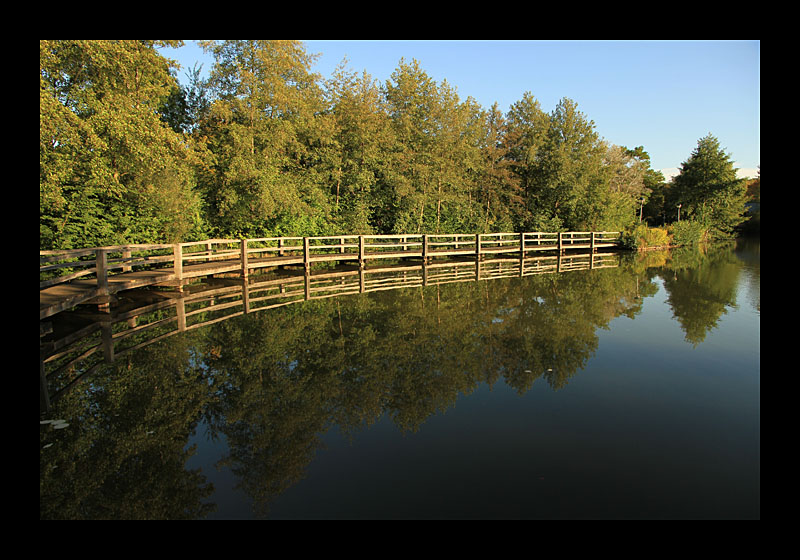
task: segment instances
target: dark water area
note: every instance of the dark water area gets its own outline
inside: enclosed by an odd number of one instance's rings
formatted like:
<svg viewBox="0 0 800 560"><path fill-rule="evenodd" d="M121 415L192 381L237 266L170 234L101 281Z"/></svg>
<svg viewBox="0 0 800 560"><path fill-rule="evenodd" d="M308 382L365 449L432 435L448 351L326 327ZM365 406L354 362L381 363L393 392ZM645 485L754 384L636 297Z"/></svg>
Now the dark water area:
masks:
<svg viewBox="0 0 800 560"><path fill-rule="evenodd" d="M94 331L86 340L118 339L112 356L79 348L49 380L55 386L73 383L40 419L40 519L760 519L760 245L758 240L740 240L708 247L609 256L588 265L541 260L520 269L518 263L463 263L446 268L337 276L332 269L325 289L282 283L280 297L301 296L290 305L260 309L257 291L220 293L209 303L181 308L154 305L142 316ZM253 309L231 317L247 298ZM66 323L84 325L78 313ZM175 323L187 326L172 334Z"/></svg>

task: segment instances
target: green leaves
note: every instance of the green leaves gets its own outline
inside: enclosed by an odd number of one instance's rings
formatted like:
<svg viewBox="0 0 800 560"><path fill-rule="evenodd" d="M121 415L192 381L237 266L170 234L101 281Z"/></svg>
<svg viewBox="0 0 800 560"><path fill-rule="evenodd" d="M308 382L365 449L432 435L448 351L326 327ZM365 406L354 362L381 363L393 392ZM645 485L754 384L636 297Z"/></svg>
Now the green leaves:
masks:
<svg viewBox="0 0 800 560"><path fill-rule="evenodd" d="M154 47L167 44L178 46L176 41L44 41L40 42L40 226L42 248L64 248L132 242L173 241L192 229L193 214L170 211L173 206L196 207L200 200L193 191L189 170L197 160L183 137L167 126L157 111L176 83L169 71L171 63L159 55ZM154 188L173 194L165 206L164 196L150 196ZM172 183L154 186L153 180L170 176ZM168 228L152 227L168 221ZM174 177L184 178L175 184Z"/></svg>
<svg viewBox="0 0 800 560"><path fill-rule="evenodd" d="M198 67L192 70L188 87L179 87L174 77L175 63L158 54L159 45L180 45L180 41L41 40L40 47L40 245L44 249L142 242L167 242L195 239L198 234L261 236L285 234L461 232L577 229L623 229L636 223L643 197L655 196L650 212L662 221L675 213L667 208L676 194L684 204L684 214L712 225L719 233L728 232L741 220L742 190L728 161L717 157L718 144L712 136L702 140L670 193L663 186L663 178L649 168L649 157L641 146L632 150L605 142L575 102L565 97L547 114L529 91L504 114L495 106L485 110L471 98L462 99L454 87L427 74L418 61L401 61L385 85L347 69L345 60L326 81L311 71L314 58L299 41L234 40L201 42L216 58L207 81L200 79Z"/></svg>
<svg viewBox="0 0 800 560"><path fill-rule="evenodd" d="M726 236L731 234L735 227L744 221L746 190L745 181L736 178L736 171L729 155L721 148L718 140L710 134L699 140L696 148L689 159L682 164L680 173L674 180L674 199L682 205L682 210L688 218L701 223L716 236Z"/></svg>

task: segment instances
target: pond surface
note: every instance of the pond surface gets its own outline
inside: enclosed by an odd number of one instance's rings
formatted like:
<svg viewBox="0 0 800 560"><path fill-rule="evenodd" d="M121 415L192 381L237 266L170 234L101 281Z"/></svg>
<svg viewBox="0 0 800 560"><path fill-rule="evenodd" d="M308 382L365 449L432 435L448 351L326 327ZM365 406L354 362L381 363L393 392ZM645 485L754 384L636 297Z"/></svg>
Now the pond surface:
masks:
<svg viewBox="0 0 800 560"><path fill-rule="evenodd" d="M94 365L78 359L51 380L54 385L93 367L56 401L40 422L40 518L77 519L760 519L760 245L756 239L705 248L616 255L593 267L548 266L480 274L432 284L432 271L411 287L326 297L229 317L222 311L160 309L113 327L113 333L129 332L129 351L119 346ZM142 325L180 317L190 328L142 343ZM194 327L189 316L211 323Z"/></svg>

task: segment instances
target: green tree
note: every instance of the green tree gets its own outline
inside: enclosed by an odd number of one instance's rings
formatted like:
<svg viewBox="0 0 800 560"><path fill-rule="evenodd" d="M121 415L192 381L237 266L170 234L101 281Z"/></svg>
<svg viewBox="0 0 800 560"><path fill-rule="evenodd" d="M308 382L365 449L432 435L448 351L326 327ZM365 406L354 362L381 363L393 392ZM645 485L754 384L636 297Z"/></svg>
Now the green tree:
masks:
<svg viewBox="0 0 800 560"><path fill-rule="evenodd" d="M633 149L629 149L621 146L607 145L606 153L604 157L605 187L598 195L602 196L594 221L590 222L593 229L623 229L638 222L643 203L651 193L645 182L649 168L649 156L641 146Z"/></svg>
<svg viewBox="0 0 800 560"><path fill-rule="evenodd" d="M483 161L482 172L479 178L479 201L484 217L482 227L483 231L513 231L518 217L522 214L524 201L520 178L514 171L515 161L511 158L512 146L509 142L509 123L499 109L496 102L486 114L483 128L485 136L482 147Z"/></svg>
<svg viewBox="0 0 800 560"><path fill-rule="evenodd" d="M712 236L722 237L730 235L736 226L744 221L746 194L745 180L736 179L736 170L729 155L722 149L717 138L709 134L699 140L696 148L687 161L682 164L679 175L675 177L673 189L675 200L682 205L681 211L686 217L702 224L711 232Z"/></svg>
<svg viewBox="0 0 800 560"><path fill-rule="evenodd" d="M547 132L550 126L550 118L530 92L524 92L523 99L512 104L507 114L507 128L504 140L510 162L510 168L517 180L522 206L517 213L516 219L517 227L521 229L532 229L533 216L537 208L536 199L536 183L543 154L543 148Z"/></svg>
<svg viewBox="0 0 800 560"><path fill-rule="evenodd" d="M397 169L394 188L396 195L397 206L393 228L397 232L417 233L425 231L425 208L430 202L434 172L432 153L434 118L437 90L435 81L422 70L417 59L407 64L402 58L397 68L385 86L384 91L388 111L397 140L395 158Z"/></svg>
<svg viewBox="0 0 800 560"><path fill-rule="evenodd" d="M339 231L345 233L388 233L392 203L391 191L386 188L386 176L390 173L392 153L395 140L379 86L365 71L360 76L347 69L344 60L325 84L326 97L330 114L333 118L333 137L320 168L330 193L333 218Z"/></svg>
<svg viewBox="0 0 800 560"><path fill-rule="evenodd" d="M579 229L591 226L591 221L602 208L604 200L599 191L602 187L602 159L605 150L595 129L594 123L579 111L575 102L564 97L550 115L550 125L545 136L534 182L533 202L530 206L533 227L540 230Z"/></svg>
<svg viewBox="0 0 800 560"><path fill-rule="evenodd" d="M179 46L181 41L123 40L40 40L40 245L42 249L71 248L122 243L177 241L190 236L201 227L200 199L195 189L194 168L200 160L193 144L187 136L174 130L162 120L160 110L177 85L169 70L175 65L156 51L159 46Z"/></svg>
<svg viewBox="0 0 800 560"><path fill-rule="evenodd" d="M210 148L215 156L214 168L205 187L216 227L222 232L252 236L289 231L294 234L322 232L326 219L325 196L317 190L306 172L310 159L308 145L313 141L315 113L320 109L322 100L317 81L319 77L309 71L313 60L299 41L231 40L219 42L208 41L201 44L216 57L209 78L209 85L214 95L208 118L201 128L202 133L208 136Z"/></svg>

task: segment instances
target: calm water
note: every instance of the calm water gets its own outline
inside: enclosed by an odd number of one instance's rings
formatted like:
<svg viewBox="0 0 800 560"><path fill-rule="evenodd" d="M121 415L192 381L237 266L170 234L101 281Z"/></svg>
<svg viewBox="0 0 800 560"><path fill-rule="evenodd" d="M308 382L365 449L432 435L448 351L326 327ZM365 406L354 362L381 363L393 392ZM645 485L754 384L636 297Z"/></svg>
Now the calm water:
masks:
<svg viewBox="0 0 800 560"><path fill-rule="evenodd" d="M701 251L697 249L614 257L610 267L556 272L552 267L530 276L462 281L318 299L242 315L166 337L100 365L58 400L40 427L40 518L101 519L752 519L760 517L760 250L758 241L742 241ZM129 345L141 342L134 330Z"/></svg>

